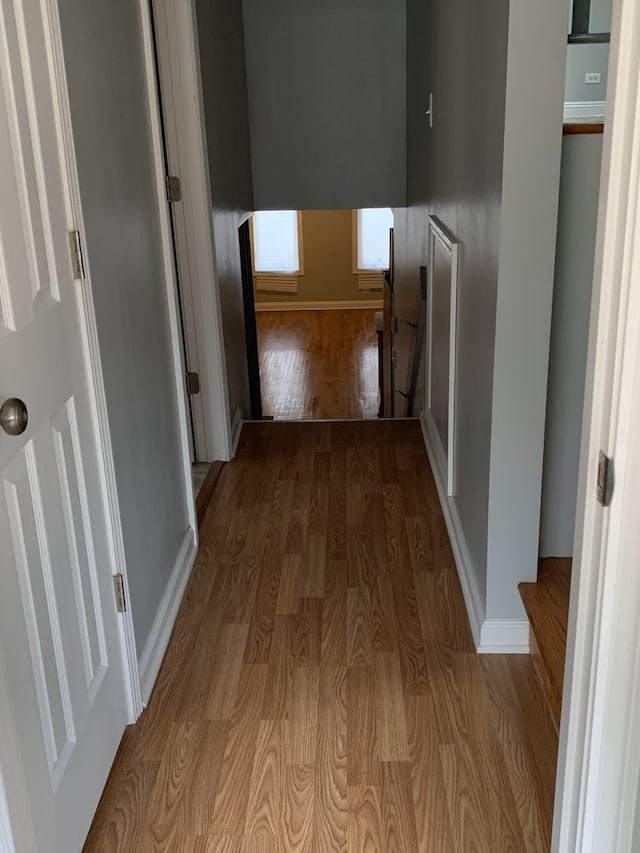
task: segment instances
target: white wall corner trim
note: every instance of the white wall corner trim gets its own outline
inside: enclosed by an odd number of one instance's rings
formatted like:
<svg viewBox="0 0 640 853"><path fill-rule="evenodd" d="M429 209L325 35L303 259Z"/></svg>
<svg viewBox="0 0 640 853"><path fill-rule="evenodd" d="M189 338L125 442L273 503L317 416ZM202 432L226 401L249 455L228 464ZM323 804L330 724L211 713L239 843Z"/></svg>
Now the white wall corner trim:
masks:
<svg viewBox="0 0 640 853"><path fill-rule="evenodd" d="M606 113L606 101L575 101L577 102L566 101L564 104L564 122L575 121L604 120Z"/></svg>
<svg viewBox="0 0 640 853"><path fill-rule="evenodd" d="M244 422L240 407L238 406L235 411L232 423L232 456L235 456L239 442Z"/></svg>
<svg viewBox="0 0 640 853"><path fill-rule="evenodd" d="M140 679L142 700L145 706L147 705L171 636L175 621L194 562L197 549L196 540L193 529L188 528L177 556L150 633L139 660Z"/></svg>
<svg viewBox="0 0 640 853"><path fill-rule="evenodd" d="M528 620L485 619L481 627L480 642L477 648L478 653L485 654L497 653L504 654L528 654L530 650L530 630Z"/></svg>
<svg viewBox="0 0 640 853"><path fill-rule="evenodd" d="M475 578L469 553L455 503L447 494L446 464L439 457L438 451L439 443L433 440L431 428L424 415L419 419L427 452L431 466L453 553L466 607L474 643L479 651L482 645L482 629L485 624L485 612ZM496 647L491 650L500 653L503 649Z"/></svg>
<svg viewBox="0 0 640 853"><path fill-rule="evenodd" d="M335 310L370 309L380 310L384 307L382 297L370 299L354 300L320 301L262 302L256 302L255 306L256 312L288 311Z"/></svg>

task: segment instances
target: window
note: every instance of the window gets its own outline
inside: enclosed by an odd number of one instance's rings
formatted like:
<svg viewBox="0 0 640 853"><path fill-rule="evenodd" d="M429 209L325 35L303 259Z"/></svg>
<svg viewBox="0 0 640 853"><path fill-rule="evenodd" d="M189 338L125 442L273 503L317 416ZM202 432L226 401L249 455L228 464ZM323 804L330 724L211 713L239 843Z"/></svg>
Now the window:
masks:
<svg viewBox="0 0 640 853"><path fill-rule="evenodd" d="M371 208L357 210L356 242L357 246L357 270L370 270L381 271L389 268L389 246L390 242L389 231L393 226L393 215L390 208Z"/></svg>
<svg viewBox="0 0 640 853"><path fill-rule="evenodd" d="M253 218L253 229L254 269L255 273L297 274L300 270L298 226L298 216L296 211L292 210L285 211L267 211L257 212Z"/></svg>

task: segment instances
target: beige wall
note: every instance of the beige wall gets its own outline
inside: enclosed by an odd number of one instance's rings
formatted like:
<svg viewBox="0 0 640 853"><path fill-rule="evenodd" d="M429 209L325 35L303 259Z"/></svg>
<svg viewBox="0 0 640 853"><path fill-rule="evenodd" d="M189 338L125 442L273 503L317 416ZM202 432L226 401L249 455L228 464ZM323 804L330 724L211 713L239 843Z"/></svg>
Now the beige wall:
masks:
<svg viewBox="0 0 640 853"><path fill-rule="evenodd" d="M283 303L352 302L356 301L368 306L372 300L382 301L381 292L361 292L358 288L358 276L353 273L352 242L352 210L308 210L302 212L302 233L304 265L304 274L298 277L298 293L273 293L262 291L255 291L256 305L259 311L261 305Z"/></svg>

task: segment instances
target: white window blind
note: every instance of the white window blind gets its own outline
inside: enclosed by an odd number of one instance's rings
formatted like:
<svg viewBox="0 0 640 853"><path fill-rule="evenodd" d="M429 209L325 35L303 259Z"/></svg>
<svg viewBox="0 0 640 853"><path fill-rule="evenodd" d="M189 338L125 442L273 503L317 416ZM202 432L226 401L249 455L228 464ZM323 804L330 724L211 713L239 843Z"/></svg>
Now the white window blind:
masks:
<svg viewBox="0 0 640 853"><path fill-rule="evenodd" d="M296 273L299 269L298 226L297 212L293 210L285 211L264 211L254 214L253 224L254 228L254 268L256 272Z"/></svg>
<svg viewBox="0 0 640 853"><path fill-rule="evenodd" d="M357 253L358 269L367 270L383 270L389 268L389 229L393 227L393 215L390 208L358 209L357 227L358 239L358 249Z"/></svg>

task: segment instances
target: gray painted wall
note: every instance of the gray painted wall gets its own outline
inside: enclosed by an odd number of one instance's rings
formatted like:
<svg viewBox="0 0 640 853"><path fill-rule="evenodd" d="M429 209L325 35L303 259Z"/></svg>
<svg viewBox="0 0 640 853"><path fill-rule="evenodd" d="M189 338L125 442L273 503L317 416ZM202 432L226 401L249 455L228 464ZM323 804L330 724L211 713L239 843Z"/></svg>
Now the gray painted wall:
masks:
<svg viewBox="0 0 640 853"><path fill-rule="evenodd" d="M138 5L124 0L60 0L60 11L89 261L106 394L137 647L142 651L188 524L178 422L161 241L150 132Z"/></svg>
<svg viewBox="0 0 640 853"><path fill-rule="evenodd" d="M329 209L404 205L406 190L406 100L405 0L245 0L245 34L255 209Z"/></svg>
<svg viewBox="0 0 640 853"><path fill-rule="evenodd" d="M561 131L566 50L565 26L568 3L555 0L512 0L510 4L502 199L492 401L487 558L488 570L486 613L487 619L509 619L522 608L516 582L537 579L540 504L547 381L561 154ZM539 60L544 45L544 64Z"/></svg>
<svg viewBox="0 0 640 853"><path fill-rule="evenodd" d="M473 569L483 598L486 588L487 526L495 308L497 287L507 54L508 1L502 0L483 7L460 0L440 0L431 4L431 18L421 0L408 0L408 193L410 209L395 212L396 260L396 301L399 316L416 320L419 301L419 266L427 261L427 214L437 214L462 242L459 279L459 310L457 478L456 506L460 516ZM398 387L407 381L413 337L403 326L397 341ZM425 116L426 92L434 92L434 125L431 131ZM423 398L416 401L416 412L423 403Z"/></svg>
<svg viewBox="0 0 640 853"><path fill-rule="evenodd" d="M249 400L243 302L238 235L238 228L245 215L253 209L253 203L246 80L241 0L196 0L196 9L208 156L212 194L216 276L220 294L230 414L232 419L238 407L245 418L249 415Z"/></svg>
<svg viewBox="0 0 640 853"><path fill-rule="evenodd" d="M540 556L572 556L584 390L592 286L602 144L602 135L565 135L563 143L549 370L541 515Z"/></svg>
<svg viewBox="0 0 640 853"><path fill-rule="evenodd" d="M565 101L571 102L590 101L605 102L606 94L609 48L609 44L569 44L567 52L566 74L565 85ZM586 72L600 72L602 81L598 84L585 84L584 80Z"/></svg>
<svg viewBox="0 0 640 853"><path fill-rule="evenodd" d="M408 0L408 211L394 211L398 250L396 282L399 310L416 311L419 263L426 263L426 215L435 213L462 242L459 278L455 504L474 576L489 619L523 619L516 583L536 578L543 441L561 146L563 87L565 69L567 4L548 0L533 5L524 0L498 0L480 9L461 0L434 0L428 12L418 0ZM398 377L407 364L409 348L407 336L398 339ZM434 92L434 128L429 130L424 118L425 94ZM544 45L545 63L540 64L540 45Z"/></svg>

